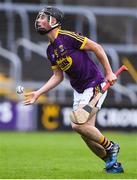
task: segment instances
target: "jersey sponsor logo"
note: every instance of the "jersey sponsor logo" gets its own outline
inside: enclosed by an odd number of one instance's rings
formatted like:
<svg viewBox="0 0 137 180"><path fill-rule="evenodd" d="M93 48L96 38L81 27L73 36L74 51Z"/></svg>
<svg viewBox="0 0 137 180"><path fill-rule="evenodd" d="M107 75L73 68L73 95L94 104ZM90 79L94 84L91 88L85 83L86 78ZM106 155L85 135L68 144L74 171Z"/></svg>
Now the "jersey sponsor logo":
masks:
<svg viewBox="0 0 137 180"><path fill-rule="evenodd" d="M71 67L72 63L72 58L69 56L64 57L66 58L59 58L61 59L57 60L57 63L62 70L65 71L69 69Z"/></svg>

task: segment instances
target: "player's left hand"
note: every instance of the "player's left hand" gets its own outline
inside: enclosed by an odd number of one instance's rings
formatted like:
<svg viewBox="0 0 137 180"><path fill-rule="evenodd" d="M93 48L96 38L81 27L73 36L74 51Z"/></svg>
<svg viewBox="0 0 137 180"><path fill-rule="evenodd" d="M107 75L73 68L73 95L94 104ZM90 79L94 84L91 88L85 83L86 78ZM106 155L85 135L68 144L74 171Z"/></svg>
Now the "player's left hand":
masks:
<svg viewBox="0 0 137 180"><path fill-rule="evenodd" d="M110 74L109 72L106 76L105 80L111 84L109 85L112 85L116 82L117 78L115 74L112 72Z"/></svg>

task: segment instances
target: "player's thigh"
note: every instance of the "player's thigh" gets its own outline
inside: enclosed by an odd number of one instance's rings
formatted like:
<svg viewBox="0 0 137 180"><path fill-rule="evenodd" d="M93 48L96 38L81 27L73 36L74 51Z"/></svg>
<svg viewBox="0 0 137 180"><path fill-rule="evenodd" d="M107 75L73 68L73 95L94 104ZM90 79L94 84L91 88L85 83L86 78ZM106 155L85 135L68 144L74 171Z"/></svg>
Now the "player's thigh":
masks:
<svg viewBox="0 0 137 180"><path fill-rule="evenodd" d="M89 126L95 126L96 118L96 113L93 117L92 115L92 118L91 118L86 122L82 124L77 124L71 121L71 123L72 129L78 132L80 132L84 130L85 132L87 130ZM80 104L78 107L80 108L86 105L84 104L85 105Z"/></svg>
<svg viewBox="0 0 137 180"><path fill-rule="evenodd" d="M81 108L88 104L97 94L98 93L102 90L100 89L106 84L104 83L103 83L99 85L94 88L91 87L91 88L86 89L83 93L79 93L74 90L73 108L73 111L75 111L79 108ZM96 105L99 108L97 109L101 109L101 107L106 97L107 93L106 91L101 98L99 100ZM96 116L96 114L92 116L86 123L91 125L94 126L95 126ZM73 127L73 122L72 125Z"/></svg>
<svg viewBox="0 0 137 180"><path fill-rule="evenodd" d="M97 115L95 113L94 116L91 117L86 123L90 125L95 126L96 119Z"/></svg>
<svg viewBox="0 0 137 180"><path fill-rule="evenodd" d="M73 111L75 111L79 108L85 106L83 105L87 105L92 98L94 94L94 88L90 88L86 89L83 93L78 93L78 92L74 90L73 106Z"/></svg>
<svg viewBox="0 0 137 180"><path fill-rule="evenodd" d="M86 105L101 91L102 87L106 84L104 83L106 82L102 83L93 88L93 87L86 89L85 89L83 93L78 93L78 92L74 90L73 106L73 111L76 111L77 109L78 108L84 106L82 105ZM101 107L107 95L107 92L105 92L99 100L96 105L100 110L101 108Z"/></svg>

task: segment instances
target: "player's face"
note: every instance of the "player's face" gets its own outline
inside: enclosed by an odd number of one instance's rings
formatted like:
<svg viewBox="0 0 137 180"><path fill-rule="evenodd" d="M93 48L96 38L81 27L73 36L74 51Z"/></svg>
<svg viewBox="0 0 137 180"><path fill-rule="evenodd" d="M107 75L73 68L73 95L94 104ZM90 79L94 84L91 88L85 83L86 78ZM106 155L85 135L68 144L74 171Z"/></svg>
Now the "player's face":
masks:
<svg viewBox="0 0 137 180"><path fill-rule="evenodd" d="M48 16L46 14L42 13L40 14L39 14L36 21L38 26L41 28L45 28L47 31L50 27L48 20Z"/></svg>

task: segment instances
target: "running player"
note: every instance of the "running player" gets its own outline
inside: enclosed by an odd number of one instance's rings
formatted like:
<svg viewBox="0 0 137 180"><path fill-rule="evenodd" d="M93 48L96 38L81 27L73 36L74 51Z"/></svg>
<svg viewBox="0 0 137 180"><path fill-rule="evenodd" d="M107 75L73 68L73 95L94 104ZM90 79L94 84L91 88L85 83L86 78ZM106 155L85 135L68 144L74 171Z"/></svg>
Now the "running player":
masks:
<svg viewBox="0 0 137 180"><path fill-rule="evenodd" d="M110 82L111 85L113 85L117 79L115 75L112 71L110 64L106 55L103 49L100 45L93 41L77 33L63 30L61 30L61 24L63 20L63 13L58 9L54 7L46 7L39 12L35 22L35 27L38 33L45 35L49 38L50 43L47 49L47 57L51 63L51 67L53 71L53 75L45 85L36 91L31 92L26 95L25 105L33 104L39 97L41 94L49 92L53 88L57 86L63 79L63 72L65 72L68 76L72 87L74 91L74 97L73 110L75 111L76 109L89 103L89 102L101 89L106 81ZM122 173L123 169L121 163L117 162L117 157L119 150L119 145L111 141L107 138L103 136L101 132L95 127L96 114L89 120L83 124L76 124L72 122L71 123L73 129L80 134L82 138L91 150L99 157L104 160L105 164L105 169L107 173ZM100 70L89 56L87 51L92 51L97 57L99 61L102 65L105 71L105 78ZM106 97L106 92L98 102L96 106L100 109Z"/></svg>

